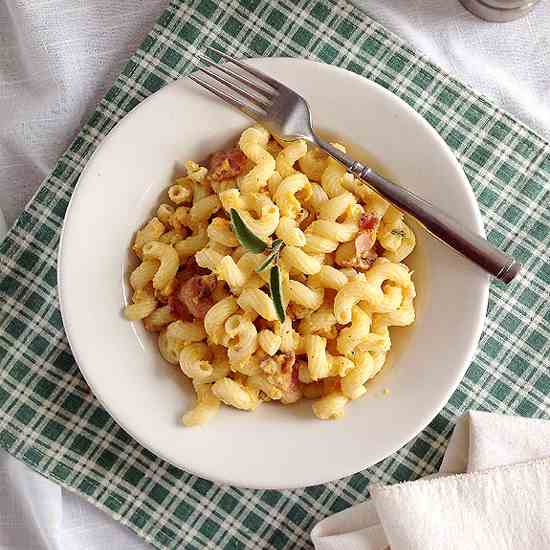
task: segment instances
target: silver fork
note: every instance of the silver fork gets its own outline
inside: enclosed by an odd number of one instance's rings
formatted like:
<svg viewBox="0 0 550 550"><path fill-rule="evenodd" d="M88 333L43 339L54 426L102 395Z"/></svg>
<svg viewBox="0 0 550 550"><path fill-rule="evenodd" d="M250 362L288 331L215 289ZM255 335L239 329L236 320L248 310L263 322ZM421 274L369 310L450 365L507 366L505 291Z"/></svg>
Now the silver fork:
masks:
<svg viewBox="0 0 550 550"><path fill-rule="evenodd" d="M258 122L279 138L286 141L303 139L316 145L345 166L352 174L363 181L398 208L412 216L433 235L495 277L509 284L522 267L510 256L506 255L480 236L464 228L461 223L434 205L402 187L387 180L367 166L343 153L317 136L313 131L310 108L306 100L294 91L270 76L214 48L208 48L229 63L219 65L207 57L197 54L200 59L212 67L199 69L213 80L208 80L196 73L189 75L190 79Z"/></svg>

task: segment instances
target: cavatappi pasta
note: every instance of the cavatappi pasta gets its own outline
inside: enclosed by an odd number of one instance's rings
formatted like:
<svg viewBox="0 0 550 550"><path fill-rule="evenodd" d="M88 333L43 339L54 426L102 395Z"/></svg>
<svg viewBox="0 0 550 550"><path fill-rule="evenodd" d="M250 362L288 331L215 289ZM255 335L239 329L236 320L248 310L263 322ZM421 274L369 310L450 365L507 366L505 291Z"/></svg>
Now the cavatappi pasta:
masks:
<svg viewBox="0 0 550 550"><path fill-rule="evenodd" d="M130 321L142 320L146 329L158 333L159 351L165 360L177 366L191 380L196 393L196 405L182 417L184 426L203 425L219 411L220 403L250 412L269 400L289 405L303 398L313 400L312 410L319 419L341 418L350 402L364 395L368 383L382 368L391 345L389 327L413 324L415 289L409 268L402 262L415 248L415 236L400 212L347 173L339 163L301 141L285 144L273 139L263 127L254 126L244 131L234 149L213 154L207 168L190 161L186 162L187 176L177 178L167 190L167 201L159 205L155 216L138 230L131 248L141 263L129 275L133 301L123 311ZM282 284L282 302L287 315L281 323L270 294L269 273L255 271L267 258L242 247L232 227L229 212L234 209L250 231L269 244L276 239L283 241L278 263Z"/></svg>

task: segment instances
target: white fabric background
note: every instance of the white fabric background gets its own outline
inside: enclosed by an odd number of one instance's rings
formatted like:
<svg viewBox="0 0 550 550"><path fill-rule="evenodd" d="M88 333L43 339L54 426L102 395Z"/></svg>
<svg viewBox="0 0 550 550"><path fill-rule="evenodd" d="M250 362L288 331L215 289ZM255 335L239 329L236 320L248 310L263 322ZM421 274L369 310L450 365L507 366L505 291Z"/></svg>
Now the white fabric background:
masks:
<svg viewBox="0 0 550 550"><path fill-rule="evenodd" d="M108 88L126 60L148 31L169 0L0 0L0 206L10 226ZM449 71L548 138L550 134L550 3L545 0L526 18L508 24L492 24L476 19L455 0L354 0L372 16ZM130 532L83 501L36 475L0 451L0 550L97 550L107 546L122 550L135 550L148 547Z"/></svg>

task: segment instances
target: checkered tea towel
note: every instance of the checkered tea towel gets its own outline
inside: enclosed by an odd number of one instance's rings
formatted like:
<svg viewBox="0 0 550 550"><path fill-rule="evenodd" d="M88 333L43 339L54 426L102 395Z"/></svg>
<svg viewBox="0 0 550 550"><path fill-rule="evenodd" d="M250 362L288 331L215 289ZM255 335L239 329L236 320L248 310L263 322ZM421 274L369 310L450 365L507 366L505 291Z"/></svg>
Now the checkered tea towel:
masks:
<svg viewBox="0 0 550 550"><path fill-rule="evenodd" d="M220 0L173 0L18 220L0 248L0 445L40 473L89 500L159 548L310 548L309 528L326 516L367 498L369 482L392 482L413 479L436 471L456 417L471 407L534 417L547 417L550 403L549 341L550 311L548 304L550 277L549 248L550 146L543 139L419 55L345 0ZM79 372L65 338L57 299L56 257L62 221L72 192L84 165L103 138L125 114L166 83L190 72L195 51L203 51L207 43L239 56L283 56L306 57L341 66L377 82L409 103L441 134L463 166L479 201L489 239L525 264L525 272L510 286L492 283L487 323L476 355L462 383L445 408L423 432L402 449L375 466L337 482L291 491L259 491L222 487L171 466L140 446L117 426L89 391Z"/></svg>

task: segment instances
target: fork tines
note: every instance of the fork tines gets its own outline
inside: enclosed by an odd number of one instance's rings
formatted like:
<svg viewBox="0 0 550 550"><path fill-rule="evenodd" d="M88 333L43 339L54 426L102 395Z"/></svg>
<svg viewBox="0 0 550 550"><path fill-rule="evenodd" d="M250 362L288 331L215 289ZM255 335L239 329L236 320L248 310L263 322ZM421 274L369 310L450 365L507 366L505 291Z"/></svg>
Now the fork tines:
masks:
<svg viewBox="0 0 550 550"><path fill-rule="evenodd" d="M265 116L280 87L280 83L264 73L208 45L209 50L213 51L228 62L224 64L218 64L208 57L197 53L196 56L202 61L208 64L210 68L200 67L198 72L193 74L188 77L209 91L253 118L257 119ZM229 63L235 65L239 69L237 70L228 67ZM200 73L205 73L209 78L203 77ZM234 92L234 94L228 93L228 91Z"/></svg>

